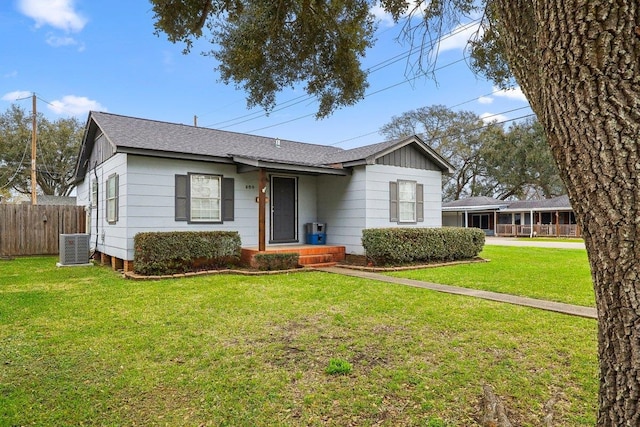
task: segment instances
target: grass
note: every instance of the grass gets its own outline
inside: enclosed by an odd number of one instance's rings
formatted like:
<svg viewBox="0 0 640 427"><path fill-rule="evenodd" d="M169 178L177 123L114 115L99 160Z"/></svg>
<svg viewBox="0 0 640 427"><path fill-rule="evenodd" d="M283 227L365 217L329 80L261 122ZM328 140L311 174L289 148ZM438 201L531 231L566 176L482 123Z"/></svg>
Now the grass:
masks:
<svg viewBox="0 0 640 427"><path fill-rule="evenodd" d="M513 247L486 245L480 256L491 261L487 263L481 263L389 273L389 275L437 283L504 293L591 307L595 307L595 299L586 250L521 247Z"/></svg>
<svg viewBox="0 0 640 427"><path fill-rule="evenodd" d="M47 257L0 261L0 426L27 425L52 426L89 425L112 426L126 425L303 426L385 425L474 426L480 417L481 384L490 383L506 405L513 425L534 426L543 424L543 404L556 395L554 426L585 426L594 424L597 392L596 321L498 303L323 273L300 273L272 276L214 276L144 282L127 281L105 267L55 268L55 258ZM332 359L350 364L349 375L330 375L326 370Z"/></svg>

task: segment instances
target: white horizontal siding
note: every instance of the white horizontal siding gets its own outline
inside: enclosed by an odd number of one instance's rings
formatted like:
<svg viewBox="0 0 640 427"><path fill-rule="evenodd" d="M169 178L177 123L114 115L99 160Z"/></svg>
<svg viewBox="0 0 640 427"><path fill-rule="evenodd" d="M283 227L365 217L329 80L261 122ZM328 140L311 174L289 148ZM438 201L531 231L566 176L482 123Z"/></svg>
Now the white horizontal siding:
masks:
<svg viewBox="0 0 640 427"><path fill-rule="evenodd" d="M128 241L127 246L129 259L133 259L133 239L139 232L200 231L220 230L225 231L238 231L243 245L257 245L257 205L256 201L258 173L237 174L234 165L134 156L129 156L128 199ZM215 174L234 179L234 221L226 221L220 224L199 224L182 221L175 221L175 175L185 175L189 173Z"/></svg>
<svg viewBox="0 0 640 427"><path fill-rule="evenodd" d="M127 199L126 190L127 175L126 154L119 153L111 157L94 169L89 169L83 183L83 191L82 204L90 205L91 187L97 176L98 186L98 203L97 210L94 206L90 211L90 226L89 231L91 248L109 255L127 260L127 250L126 246L127 236L127 223L126 218L127 212L126 203ZM113 174L118 174L118 220L113 224L108 223L106 217L106 197L107 179Z"/></svg>
<svg viewBox="0 0 640 427"><path fill-rule="evenodd" d="M366 186L364 170L360 168L353 171L351 176L323 176L318 178L318 215L320 222L327 222L327 244L344 245L347 253L358 254L362 253L361 231L364 227L366 214L365 209Z"/></svg>
<svg viewBox="0 0 640 427"><path fill-rule="evenodd" d="M441 172L380 165L367 165L367 228L398 227L441 227ZM412 180L424 186L424 222L419 222L415 224L400 224L389 221L389 182L398 180Z"/></svg>
<svg viewBox="0 0 640 427"><path fill-rule="evenodd" d="M97 250L125 260L132 260L134 255L133 238L140 232L161 231L222 230L239 232L243 246L258 246L258 205L255 200L258 193L258 172L238 174L234 165L117 154L97 168L99 187L99 210L91 209L91 223L90 227L92 248L96 239L95 215L99 217ZM366 228L399 226L389 221L389 182L400 179L413 180L424 185L425 222L402 226L441 227L441 172L380 165L357 166L349 176L298 176L298 241L304 243L304 224L311 222L327 222L327 243L346 246L347 253L362 254L362 230ZM218 174L235 179L234 192L235 202L234 221L226 221L221 224L190 224L185 221L175 221L175 175L184 175L188 173ZM106 223L106 180L113 172L119 175L119 221L115 224ZM89 206L94 171L89 169L85 180L78 185L78 204ZM268 204L266 231L270 233L269 216L271 208Z"/></svg>

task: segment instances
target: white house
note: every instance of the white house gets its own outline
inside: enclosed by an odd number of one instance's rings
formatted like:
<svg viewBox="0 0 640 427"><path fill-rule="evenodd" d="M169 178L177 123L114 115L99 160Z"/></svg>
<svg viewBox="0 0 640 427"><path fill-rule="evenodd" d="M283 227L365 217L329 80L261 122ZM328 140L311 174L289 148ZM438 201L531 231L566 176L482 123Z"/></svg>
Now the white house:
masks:
<svg viewBox="0 0 640 427"><path fill-rule="evenodd" d="M348 150L327 146L296 142L97 112L90 112L76 166L77 204L86 206L92 248L104 256L118 260L126 270L131 268L134 257L134 236L140 232L158 231L217 230L238 231L244 247L271 248L281 245L305 244L305 223L326 223L326 244L343 246L349 254L362 254L361 233L364 228L389 227L441 227L441 175L454 172L452 166L416 136Z"/></svg>

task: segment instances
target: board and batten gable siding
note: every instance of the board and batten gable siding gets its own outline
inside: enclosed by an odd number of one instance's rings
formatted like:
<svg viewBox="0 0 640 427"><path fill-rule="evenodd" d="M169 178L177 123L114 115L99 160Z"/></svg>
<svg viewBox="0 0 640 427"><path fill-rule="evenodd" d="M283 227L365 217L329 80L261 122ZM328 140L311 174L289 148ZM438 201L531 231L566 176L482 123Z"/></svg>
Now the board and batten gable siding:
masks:
<svg viewBox="0 0 640 427"><path fill-rule="evenodd" d="M366 175L364 167L356 167L350 176L318 176L318 202L318 222L327 223L327 234L326 239L328 245L343 245L348 254L362 254L363 250L361 241L363 228L365 228L366 206Z"/></svg>
<svg viewBox="0 0 640 427"><path fill-rule="evenodd" d="M128 213L128 259L132 260L134 253L133 240L136 234L141 232L196 231L209 231L213 230L230 231L237 231L240 235L243 247L257 245L257 204L255 200L257 195L258 179L257 172L237 174L235 165L147 157L129 155L128 198L129 202ZM188 175L188 173L212 174L234 179L234 220L220 223L193 223L175 220L175 175Z"/></svg>
<svg viewBox="0 0 640 427"><path fill-rule="evenodd" d="M441 171L435 163L425 156L423 152L414 146L414 144L410 144L405 146L375 160L377 165L396 166L406 168L418 169L436 171Z"/></svg>
<svg viewBox="0 0 640 427"><path fill-rule="evenodd" d="M116 154L114 147L110 144L106 137L102 133L98 133L94 141L94 146L88 161L87 168L89 169L93 168L96 164L99 165L103 163Z"/></svg>

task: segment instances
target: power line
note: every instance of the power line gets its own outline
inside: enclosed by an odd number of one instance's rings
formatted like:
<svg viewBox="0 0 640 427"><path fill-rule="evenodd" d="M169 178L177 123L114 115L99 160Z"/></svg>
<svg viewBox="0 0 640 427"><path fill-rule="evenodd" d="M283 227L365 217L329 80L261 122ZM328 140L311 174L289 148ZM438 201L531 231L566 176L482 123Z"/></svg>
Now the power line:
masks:
<svg viewBox="0 0 640 427"><path fill-rule="evenodd" d="M301 103L305 101L314 99L314 96L305 94L283 102L279 107L269 112L259 111L247 114L234 118L204 126L205 128L215 127L220 130L226 129L261 117L264 117L273 112L277 112ZM365 70L366 73L372 74L400 61L408 58L417 51L423 50L426 46L420 45L418 46L413 46L408 50L390 58L373 65ZM481 20L477 19L465 24L459 28L433 42L429 47L430 50L437 44L471 28ZM381 92L408 82L414 81L424 76L428 73L421 73L410 79L406 79L396 84L372 93L373 94ZM467 59L465 56L464 58L441 66L430 71L432 73ZM217 127L222 124L232 122L238 120L243 120L223 127ZM278 126L277 125L269 126L270 127ZM241 119L247 118L246 121ZM289 123L291 120L284 123Z"/></svg>
<svg viewBox="0 0 640 427"><path fill-rule="evenodd" d="M1 189L8 188L24 166L24 162L30 145L30 141L25 142L25 149L24 149L22 158L18 164L18 165L15 172L8 180L6 184L1 187L0 188Z"/></svg>
<svg viewBox="0 0 640 427"><path fill-rule="evenodd" d="M529 114L527 115L518 117L511 119L506 119L502 121L492 122L483 126L467 130L463 133L482 129L487 128L493 125L502 124L512 121L519 120L524 118L531 117L535 116L535 114ZM379 130L369 132L369 133L346 139L338 141L327 145L334 146L364 137L379 133ZM493 117L499 116L504 114L524 109L531 108L529 106L525 106L502 112L489 115L484 117L483 120L488 118ZM450 136L454 136L453 134L449 134L432 139L438 139Z"/></svg>

